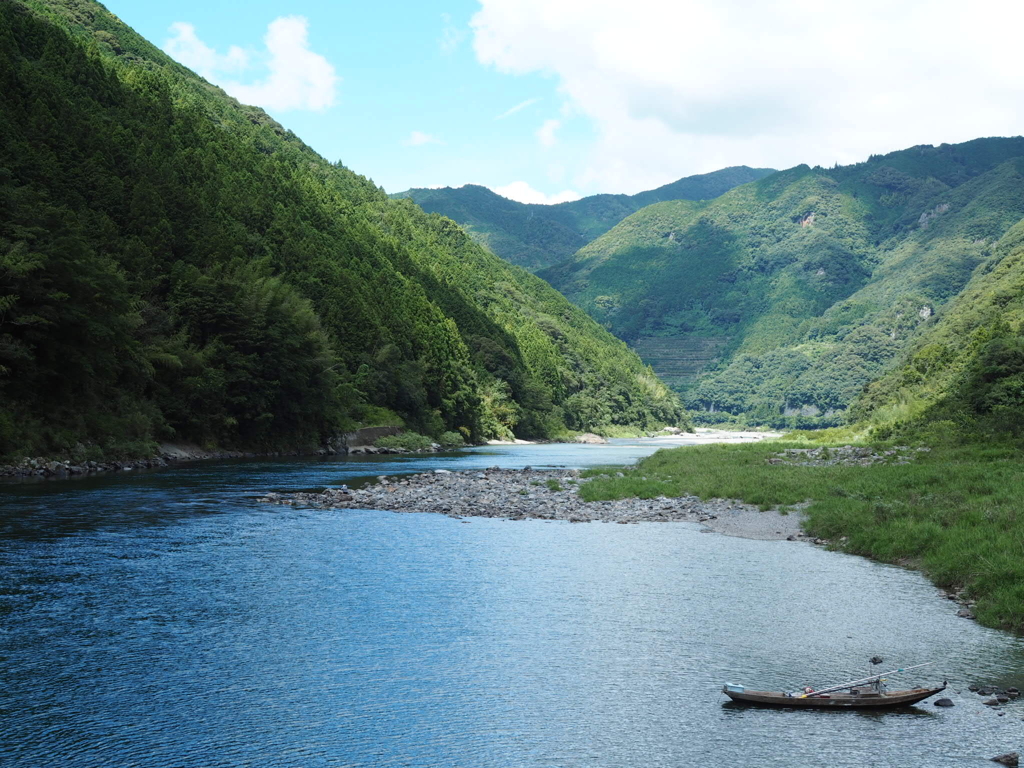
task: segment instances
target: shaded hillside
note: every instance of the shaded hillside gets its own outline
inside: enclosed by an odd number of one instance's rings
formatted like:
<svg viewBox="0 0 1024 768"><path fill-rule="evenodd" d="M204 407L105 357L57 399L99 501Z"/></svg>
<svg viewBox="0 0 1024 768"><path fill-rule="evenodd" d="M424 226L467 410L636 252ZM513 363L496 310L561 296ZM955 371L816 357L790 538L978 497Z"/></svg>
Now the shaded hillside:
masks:
<svg viewBox="0 0 1024 768"><path fill-rule="evenodd" d="M391 201L367 179L323 160L259 109L241 105L171 60L90 0L29 0L0 4L0 455L26 452L82 454L145 452L154 440L174 438L227 447L311 447L354 425L399 420L430 435L456 430L468 438L514 434L538 436L615 424L650 426L683 418L677 401L628 349L538 279L491 256L444 218L426 215L406 201Z"/></svg>
<svg viewBox="0 0 1024 768"><path fill-rule="evenodd" d="M1003 436L1024 436L1024 219L1009 230L992 249L992 256L977 269L964 291L947 305L936 321L901 356L900 363L865 389L852 408L852 416L872 423L879 435L927 432L928 439L953 438L964 435Z"/></svg>
<svg viewBox="0 0 1024 768"><path fill-rule="evenodd" d="M500 196L485 187L470 184L460 188L414 189L392 196L398 198L410 198L426 211L440 214L452 219L465 228L472 238L509 262L534 271L562 262L586 244L602 234L631 213L655 202L679 199L699 200L715 198L732 188L772 173L772 169L757 169L739 166L681 179L659 188L632 195L601 194L554 205L524 204Z"/></svg>
<svg viewBox="0 0 1024 768"><path fill-rule="evenodd" d="M737 188L712 201L659 203L642 209L578 252L572 260L540 274L620 337L643 348L656 340L660 349L709 339L722 347L701 378L682 381L687 403L707 422L744 421L782 426L835 424L864 385L881 374L905 346L970 279L976 267L991 256L994 243L1024 215L1024 139L982 139L958 145L924 146L873 158L859 165L830 169L797 167Z"/></svg>

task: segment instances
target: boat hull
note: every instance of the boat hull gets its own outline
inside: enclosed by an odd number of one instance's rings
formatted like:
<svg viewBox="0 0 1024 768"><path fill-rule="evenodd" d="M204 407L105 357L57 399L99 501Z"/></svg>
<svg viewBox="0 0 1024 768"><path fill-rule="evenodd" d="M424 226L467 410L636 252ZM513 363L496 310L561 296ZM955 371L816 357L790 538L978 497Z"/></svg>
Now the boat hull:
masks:
<svg viewBox="0 0 1024 768"><path fill-rule="evenodd" d="M936 688L920 688L876 694L861 694L835 693L824 696L788 696L783 693L747 690L741 692L722 689L724 693L734 701L762 706L826 709L881 709L913 705L945 690L946 685Z"/></svg>

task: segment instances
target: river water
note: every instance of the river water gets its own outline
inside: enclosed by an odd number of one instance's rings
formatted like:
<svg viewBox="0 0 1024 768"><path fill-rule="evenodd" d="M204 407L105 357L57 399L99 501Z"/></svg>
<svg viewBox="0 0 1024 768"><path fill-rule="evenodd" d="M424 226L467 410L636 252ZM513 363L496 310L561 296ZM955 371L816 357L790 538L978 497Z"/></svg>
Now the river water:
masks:
<svg viewBox="0 0 1024 768"><path fill-rule="evenodd" d="M255 499L265 491L310 490L377 475L436 469L628 463L653 448L618 440L612 446L505 446L441 456L207 462L150 472L0 486L0 765L19 768L167 767L516 766L876 766L900 768L989 765L988 757L1024 746L1024 705L1009 704L998 714L965 689L970 681L1024 687L1024 642L955 617L956 608L916 573L794 542L762 542L703 533L694 524L588 525L363 511L329 511L260 504ZM933 660L935 666L889 681L894 688L949 679L955 707L941 710L929 702L898 712L871 714L749 709L728 703L719 688L728 680L767 690L824 684L863 675L874 654L885 656L885 669Z"/></svg>

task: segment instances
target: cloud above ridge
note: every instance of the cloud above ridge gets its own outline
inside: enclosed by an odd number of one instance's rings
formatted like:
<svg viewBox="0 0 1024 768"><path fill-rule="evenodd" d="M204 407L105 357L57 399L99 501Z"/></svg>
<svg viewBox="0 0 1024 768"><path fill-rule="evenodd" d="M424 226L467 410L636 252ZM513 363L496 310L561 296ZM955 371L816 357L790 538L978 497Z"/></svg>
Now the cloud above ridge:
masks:
<svg viewBox="0 0 1024 768"><path fill-rule="evenodd" d="M507 185L492 188L493 192L503 197L523 203L540 204L554 204L573 201L581 198L580 194L572 190L564 190L558 193L548 195L533 188L526 181L516 181Z"/></svg>
<svg viewBox="0 0 1024 768"><path fill-rule="evenodd" d="M573 113L590 119L598 133L585 168L575 183L610 191L639 191L684 175L737 164L786 167L803 162L827 165L863 160L871 153L925 143L1024 133L1024 84L1014 59L1016 30L1024 23L1024 6L988 0L969 5L948 0L910 0L895 5L881 0L834 4L795 0L755 3L744 0L634 0L627 7L617 0L480 0L481 9L471 19L477 60L509 75L550 74Z"/></svg>
<svg viewBox="0 0 1024 768"><path fill-rule="evenodd" d="M227 76L251 69L253 56L238 46L231 46L226 56L219 54L199 38L193 25L183 22L174 23L170 29L172 36L164 44L165 52L217 85L241 102L280 112L295 110L323 111L335 104L337 86L341 79L325 57L310 50L308 39L308 20L300 16L278 17L269 24L264 40L267 52L259 57L264 59L267 75L261 80L244 84Z"/></svg>

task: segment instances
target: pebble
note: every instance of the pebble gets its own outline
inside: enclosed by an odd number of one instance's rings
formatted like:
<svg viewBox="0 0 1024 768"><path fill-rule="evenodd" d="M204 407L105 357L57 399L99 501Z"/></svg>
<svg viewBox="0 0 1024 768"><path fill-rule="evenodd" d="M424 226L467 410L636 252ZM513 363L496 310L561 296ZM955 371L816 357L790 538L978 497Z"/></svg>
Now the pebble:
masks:
<svg viewBox="0 0 1024 768"><path fill-rule="evenodd" d="M406 477L396 484L394 479L354 490L327 489L319 493L266 494L262 502L322 508L349 508L446 514L455 517L485 517L515 520L559 520L577 523L698 522L715 531L749 538L807 540L800 528L800 514L783 515L731 500L718 499L702 500L694 495L675 498L660 497L646 500L633 498L612 501L584 502L577 493L578 487L586 481L577 470L492 469L481 472L437 470Z"/></svg>

